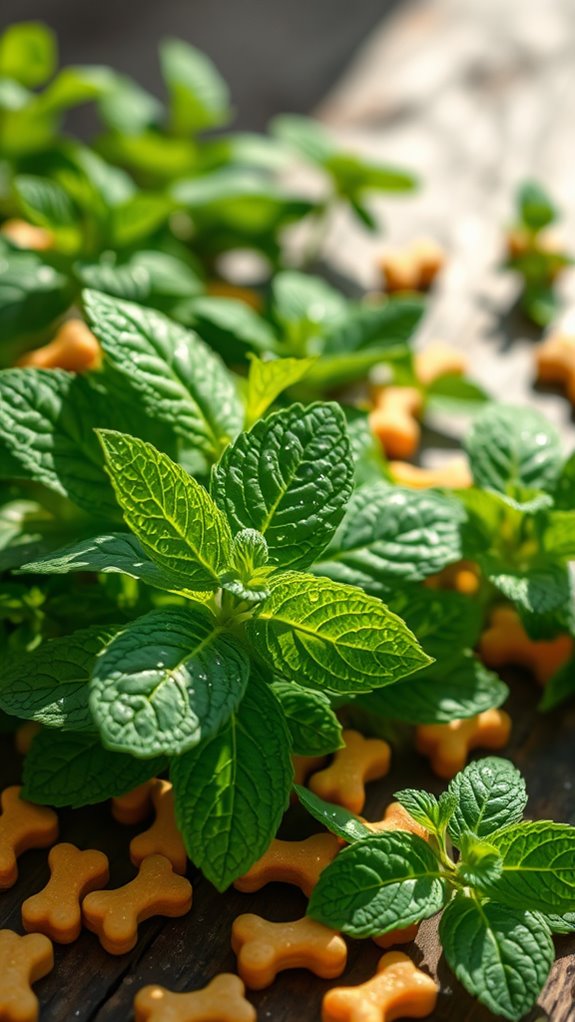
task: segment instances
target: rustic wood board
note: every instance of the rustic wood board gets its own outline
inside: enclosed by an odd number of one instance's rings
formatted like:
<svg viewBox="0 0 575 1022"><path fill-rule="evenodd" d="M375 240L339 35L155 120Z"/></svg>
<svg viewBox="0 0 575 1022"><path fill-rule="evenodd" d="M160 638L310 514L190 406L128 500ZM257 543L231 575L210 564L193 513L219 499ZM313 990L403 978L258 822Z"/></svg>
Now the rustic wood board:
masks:
<svg viewBox="0 0 575 1022"><path fill-rule="evenodd" d="M380 203L388 228L386 239L402 242L427 232L445 244L451 260L434 293L419 344L435 336L463 346L471 355L474 377L495 394L540 406L560 427L570 448L575 440L569 408L561 398L532 390L532 347L535 334L514 314L515 281L498 270L501 254L501 225L510 218L513 187L526 174L536 174L551 186L566 212L566 235L575 223L575 136L571 111L575 86L575 6L571 0L546 0L545 5L516 0L428 0L400 5L398 15L374 37L356 67L321 107L321 115L339 134L376 156L416 168L425 183L418 197ZM71 947L56 949L56 970L37 985L45 1022L130 1019L134 995L141 986L154 981L180 991L202 986L217 972L235 968L230 945L231 922L240 912L255 911L275 920L292 919L305 910L305 900L295 889L273 885L252 896L231 891L222 896L193 871L194 903L191 914L182 920L152 920L141 926L139 943L131 954L115 958L104 953L93 935L85 932ZM507 752L528 778L530 816L575 822L575 707L541 717L535 712L539 693L531 680L517 677L512 686L513 736ZM107 806L60 813L63 839L104 850L111 858L112 886L133 876L127 846L136 829L114 825ZM282 974L270 989L251 997L261 1019L277 1022L317 1022L323 993L330 985L300 970ZM423 924L416 942L405 950L441 980L441 994L433 1018L438 1022L486 1022L493 1017L469 998L440 959L434 920ZM326 254L336 269L366 288L378 283L375 262L384 240L363 235L343 216L337 219L326 241ZM575 938L557 938L558 961L530 1022L574 1022ZM367 817L380 818L394 791L409 785L442 790L422 759L407 745L396 748L390 777L370 786ZM21 878L13 889L0 895L0 925L20 930L21 901L42 887L48 876L46 852L30 852L21 860ZM341 982L358 983L371 975L381 952L370 942L350 942L349 965ZM18 781L22 764L5 738L0 763L0 786ZM450 424L444 440L429 432L424 459L436 460L461 429ZM285 832L294 837L308 834L312 825L297 809L290 812ZM575 280L566 279L565 297L575 294Z"/></svg>

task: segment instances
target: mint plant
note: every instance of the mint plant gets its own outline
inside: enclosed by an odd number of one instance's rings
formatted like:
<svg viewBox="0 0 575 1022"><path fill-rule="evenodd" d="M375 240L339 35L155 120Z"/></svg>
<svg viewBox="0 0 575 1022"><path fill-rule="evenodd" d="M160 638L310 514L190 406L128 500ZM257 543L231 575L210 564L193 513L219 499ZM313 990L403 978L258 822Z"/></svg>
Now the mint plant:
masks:
<svg viewBox="0 0 575 1022"><path fill-rule="evenodd" d="M522 821L527 798L524 780L511 763L493 756L472 763L456 776L439 799L425 791L403 790L394 796L415 821L428 830L428 841L411 832L390 831L374 834L345 810L331 806L303 789L297 790L303 803L322 822L350 844L323 872L310 900L308 911L312 918L357 938L376 936L411 925L440 913L439 936L448 964L464 987L494 1014L519 1021L534 1004L545 983L554 959L553 934L575 930L575 828L562 823Z"/></svg>
<svg viewBox="0 0 575 1022"><path fill-rule="evenodd" d="M102 378L117 394L118 378L130 380L142 411L172 424L172 441L193 437L201 465L213 464L208 488L146 440L110 429L97 429L94 438L60 401L79 384L82 410L89 416L100 414L97 400L87 401L91 377L13 369L0 375L6 410L17 430L0 425L8 455L28 477L56 489L84 510L83 529L98 515L115 527L27 563L22 570L38 576L98 572L134 579L150 596L122 603L130 618L51 639L36 650L9 658L0 680L0 707L8 714L42 723L46 729L34 742L25 767L25 791L32 800L59 805L87 803L120 793L167 767L174 783L177 816L191 859L222 889L262 855L277 828L290 796L292 748L307 754L332 751L342 742L331 700L388 686L430 662L403 621L375 597L356 587L308 572L341 522L353 484L354 469L344 415L336 404L288 405L238 432L238 404L225 369L196 340L155 313L93 293L86 297L107 357ZM252 792L266 775L266 797L254 803Z"/></svg>
<svg viewBox="0 0 575 1022"><path fill-rule="evenodd" d="M556 316L559 308L559 300L555 288L556 282L562 271L572 262L572 258L549 230L558 218L557 208L542 186L537 181L525 181L518 190L516 221L508 236L508 266L519 274L522 280L521 307L528 317L538 326L548 326Z"/></svg>

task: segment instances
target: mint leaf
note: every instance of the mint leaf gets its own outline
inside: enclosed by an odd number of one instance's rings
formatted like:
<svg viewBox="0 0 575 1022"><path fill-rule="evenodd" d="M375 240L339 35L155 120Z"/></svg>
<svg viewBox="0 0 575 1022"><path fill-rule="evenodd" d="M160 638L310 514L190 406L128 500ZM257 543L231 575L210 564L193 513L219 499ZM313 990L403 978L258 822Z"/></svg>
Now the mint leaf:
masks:
<svg viewBox="0 0 575 1022"><path fill-rule="evenodd" d="M65 574L79 572L121 573L163 590L182 592L200 600L204 599L205 593L192 593L183 589L181 575L171 573L167 568L161 568L148 557L138 539L130 533L112 533L91 539L87 539L55 551L36 561L26 564L19 569L19 573L50 574Z"/></svg>
<svg viewBox="0 0 575 1022"><path fill-rule="evenodd" d="M166 423L190 445L202 452L208 464L215 461L225 446L241 430L243 411L231 377L217 356L193 333L170 321L159 312L113 298L97 292L87 291L84 295L84 301L91 326L101 343L109 363L129 379L130 386L137 391L148 414Z"/></svg>
<svg viewBox="0 0 575 1022"><path fill-rule="evenodd" d="M297 404L257 422L250 432L240 434L234 444L227 448L213 473L212 490L215 501L225 513L234 531L249 527L258 530L266 539L272 561L283 567L306 567L328 542L340 521L352 489L353 469L343 413L336 404L315 404L305 408Z"/></svg>
<svg viewBox="0 0 575 1022"><path fill-rule="evenodd" d="M521 186L518 193L518 208L521 221L531 230L537 232L552 223L557 217L557 211L549 196L537 181L526 181Z"/></svg>
<svg viewBox="0 0 575 1022"><path fill-rule="evenodd" d="M48 727L76 731L95 731L95 726L88 705L88 690L91 671L97 655L113 637L117 629L107 626L93 626L63 637L49 640L33 651L5 656L0 681L0 708L14 716L36 721Z"/></svg>
<svg viewBox="0 0 575 1022"><path fill-rule="evenodd" d="M548 712L575 695L575 658L571 657L550 679L545 685L542 697L538 705L538 709L542 712Z"/></svg>
<svg viewBox="0 0 575 1022"><path fill-rule="evenodd" d="M381 483L375 483L361 488L352 496L341 524L330 544L314 567L315 572L341 582L357 585L374 595L380 595L400 579L404 582L419 581L461 558L461 547L459 535L460 514L457 505L437 494L414 491Z"/></svg>
<svg viewBox="0 0 575 1022"><path fill-rule="evenodd" d="M562 466L559 475L550 491L554 501L554 506L557 510L564 511L572 511L575 507L575 453L572 453L566 460Z"/></svg>
<svg viewBox="0 0 575 1022"><path fill-rule="evenodd" d="M543 415L534 409L494 403L488 405L475 419L465 441L465 447L469 456L472 473L476 486L492 488L505 493L509 486L517 485L545 490L552 486L559 474L561 462L561 446L558 432Z"/></svg>
<svg viewBox="0 0 575 1022"><path fill-rule="evenodd" d="M271 359L263 361L252 355L250 359L246 401L246 410L245 429L251 428L260 419L280 394L303 378L308 370L314 364L314 359L294 358Z"/></svg>
<svg viewBox="0 0 575 1022"><path fill-rule="evenodd" d="M98 434L106 459L106 466L126 523L140 541L145 551L158 566L180 580L182 588L215 590L219 585L219 576L229 563L231 552L231 535L225 518L213 503L207 491L180 466L149 444L124 434L100 430Z"/></svg>
<svg viewBox="0 0 575 1022"><path fill-rule="evenodd" d="M425 310L425 299L417 297L384 299L377 305L366 303L348 307L346 314L330 326L325 333L322 351L322 356L338 355L343 356L354 352L378 351L381 360L385 360L386 353L403 351L422 318Z"/></svg>
<svg viewBox="0 0 575 1022"><path fill-rule="evenodd" d="M20 477L38 482L68 498L80 507L94 515L99 514L109 518L117 515L112 492L103 470L103 461L92 427L106 423L99 419L100 395L92 389L86 379L60 370L22 369L7 369L0 374L0 441L18 463Z"/></svg>
<svg viewBox="0 0 575 1022"><path fill-rule="evenodd" d="M440 922L440 937L448 963L463 986L492 1012L512 1020L519 1020L528 1012L535 1002L547 979L554 957L554 949L549 930L542 916L532 912L517 910L491 902L483 904L459 892L446 909Z"/></svg>
<svg viewBox="0 0 575 1022"><path fill-rule="evenodd" d="M316 346L310 343L324 331L326 325L345 314L346 303L341 294L320 278L295 271L288 270L276 274L272 282L271 295L272 314L281 332L282 338L288 349L300 355L316 353Z"/></svg>
<svg viewBox="0 0 575 1022"><path fill-rule="evenodd" d="M373 712L412 724L447 724L456 719L469 717L504 703L509 694L508 688L495 673L488 669L468 650L448 658L441 659L418 672L415 676L390 687L361 697L361 704Z"/></svg>
<svg viewBox="0 0 575 1022"><path fill-rule="evenodd" d="M272 688L281 705L291 737L292 750L296 755L309 756L321 756L335 751L343 746L341 725L331 707L329 699L322 693L303 688L296 684L277 681L273 684Z"/></svg>
<svg viewBox="0 0 575 1022"><path fill-rule="evenodd" d="M572 587L569 570L567 564L550 561L541 565L528 566L523 568L511 569L494 558L485 558L484 565L490 581L507 599L514 603L524 619L526 615L543 616L567 608L571 605Z"/></svg>
<svg viewBox="0 0 575 1022"><path fill-rule="evenodd" d="M259 655L279 673L301 684L345 693L360 692L387 685L426 665L429 660L405 625L379 601L352 587L296 572L285 572L272 576L269 583L270 595L253 619L247 623L247 634Z"/></svg>
<svg viewBox="0 0 575 1022"><path fill-rule="evenodd" d="M551 558L557 558L575 559L575 511L553 511L546 516L542 540L542 544L545 551Z"/></svg>
<svg viewBox="0 0 575 1022"><path fill-rule="evenodd" d="M348 810L343 807L327 802L306 788L299 785L294 785L294 789L301 804L310 814L316 820L322 824L332 833L349 843L373 836L373 831L368 828L361 820Z"/></svg>
<svg viewBox="0 0 575 1022"><path fill-rule="evenodd" d="M485 879L481 885L482 889L496 900L513 907L534 909L543 912L565 913L575 911L575 828L568 825L539 820L512 825L490 835L490 842L502 857L502 875L496 880Z"/></svg>
<svg viewBox="0 0 575 1022"><path fill-rule="evenodd" d="M186 42L174 39L167 39L162 42L160 48L160 57L162 72L170 93L170 117L172 130L179 135L191 134L210 128L219 127L228 122L230 116L229 101L227 85L209 58Z"/></svg>
<svg viewBox="0 0 575 1022"><path fill-rule="evenodd" d="M132 623L113 640L97 659L92 676L90 707L107 748L144 758L160 754L179 755L214 735L226 722L241 700L247 683L249 664L246 654L233 638L222 633L211 613L199 607L193 609L170 607L152 611Z"/></svg>
<svg viewBox="0 0 575 1022"><path fill-rule="evenodd" d="M229 363L234 364L244 361L249 353L254 352L262 355L275 352L278 346L276 337L270 325L249 306L239 299L202 295L179 305L177 312L177 318L195 329L204 340Z"/></svg>
<svg viewBox="0 0 575 1022"><path fill-rule="evenodd" d="M546 914L544 918L552 933L557 934L569 934L575 931L575 912L562 915Z"/></svg>
<svg viewBox="0 0 575 1022"><path fill-rule="evenodd" d="M51 230L62 232L59 238L60 243L70 240L75 244L79 239L73 228L77 223L78 217L68 193L57 182L31 175L17 175L14 181L13 186L25 216L32 222ZM66 234L66 230L71 233Z"/></svg>
<svg viewBox="0 0 575 1022"><path fill-rule="evenodd" d="M43 84L55 71L57 59L57 44L55 34L46 26L33 20L10 25L0 37L0 76L17 81L23 85L32 88Z"/></svg>
<svg viewBox="0 0 575 1022"><path fill-rule="evenodd" d="M61 807L67 806L75 808L100 802L122 795L162 772L167 764L163 759L140 760L128 755L112 752L102 747L99 737L83 733L51 731L43 731L35 738L24 764L23 787L23 797L35 803Z"/></svg>
<svg viewBox="0 0 575 1022"><path fill-rule="evenodd" d="M399 831L389 831L357 842L342 851L322 873L310 899L307 913L315 920L354 937L366 937L382 934L394 929L407 927L440 911L446 901L448 888L434 853L428 844L417 835Z"/></svg>
<svg viewBox="0 0 575 1022"><path fill-rule="evenodd" d="M500 828L521 820L527 803L527 796L524 778L512 763L499 757L486 757L471 763L450 782L447 790L456 797L457 805L449 825L449 834L457 845L465 831L471 831L479 837L488 836Z"/></svg>
<svg viewBox="0 0 575 1022"><path fill-rule="evenodd" d="M413 819L429 830L434 833L442 833L452 816L456 806L456 799L454 795L444 792L438 800L434 795L425 791L413 789L407 789L394 793L394 797Z"/></svg>
<svg viewBox="0 0 575 1022"><path fill-rule="evenodd" d="M289 737L281 709L271 689L256 676L251 678L241 704L218 734L195 749L172 761L171 772L175 796L176 819L192 861L219 890L225 890L233 880L248 870L267 849L277 830L288 803L293 773L290 756Z"/></svg>
<svg viewBox="0 0 575 1022"><path fill-rule="evenodd" d="M397 589L387 597L388 606L403 619L418 638L429 654L437 659L453 659L455 650L460 649L464 651L475 646L481 632L483 623L483 612L478 601L470 600L468 596L448 590L437 590L412 584L402 589Z"/></svg>

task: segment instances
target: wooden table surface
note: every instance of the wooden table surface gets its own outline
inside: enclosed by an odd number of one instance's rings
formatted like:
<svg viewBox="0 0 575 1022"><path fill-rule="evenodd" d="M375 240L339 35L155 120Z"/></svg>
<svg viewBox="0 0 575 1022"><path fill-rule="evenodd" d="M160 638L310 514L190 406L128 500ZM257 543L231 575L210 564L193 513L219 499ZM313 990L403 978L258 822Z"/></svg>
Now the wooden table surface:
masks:
<svg viewBox="0 0 575 1022"><path fill-rule="evenodd" d="M371 42L367 54L322 107L321 114L333 128L374 155L417 168L425 184L417 198L382 202L390 239L402 241L427 232L446 244L451 261L435 292L419 344L434 336L463 346L470 355L473 375L494 393L539 405L560 427L570 450L575 444L569 408L563 398L532 390L532 346L535 335L511 311L516 283L499 271L502 223L510 217L513 185L524 176L535 173L551 186L566 212L566 228L575 225L573 98L575 91L575 12L572 0L546 0L545 4L511 0L428 0L400 5L396 21ZM42 1002L42 1022L129 1020L134 996L141 986L153 982L181 991L200 987L219 971L235 969L229 940L232 921L240 913L253 911L275 920L292 919L305 912L305 899L293 888L273 884L253 896L231 891L221 896L193 870L194 902L190 915L177 921L150 920L141 926L138 944L131 954L115 958L102 951L96 938L85 931L74 945L56 949L56 969L35 987ZM527 776L530 816L575 822L575 708L571 705L543 718L536 711L538 688L526 677L513 680L511 706L514 733L507 753ZM60 813L62 839L104 850L111 858L112 887L133 877L127 846L136 829L114 824L107 806ZM260 1020L317 1022L323 993L330 985L300 970L282 974L270 989L251 996ZM467 996L439 957L435 920L423 924L416 942L405 950L441 980L441 992L434 1018L438 1022L484 1022L493 1017ZM362 235L342 216L328 237L326 252L339 270L367 288L376 282L375 259L383 241ZM558 959L537 1008L528 1021L574 1022L575 937L556 939ZM394 791L409 785L442 790L422 759L407 746L395 749L391 775L370 786L366 817L380 818ZM29 852L21 859L21 878L13 889L0 895L0 924L21 931L20 904L43 886L48 876L46 852ZM349 966L340 982L362 982L373 974L380 952L370 941L350 943ZM1 738L0 781L2 785L19 781L21 765L8 739ZM290 811L286 827L290 836L305 836L313 827L298 809ZM434 460L453 439L449 423L446 437L428 432L426 458ZM575 294L575 275L566 281L565 297Z"/></svg>

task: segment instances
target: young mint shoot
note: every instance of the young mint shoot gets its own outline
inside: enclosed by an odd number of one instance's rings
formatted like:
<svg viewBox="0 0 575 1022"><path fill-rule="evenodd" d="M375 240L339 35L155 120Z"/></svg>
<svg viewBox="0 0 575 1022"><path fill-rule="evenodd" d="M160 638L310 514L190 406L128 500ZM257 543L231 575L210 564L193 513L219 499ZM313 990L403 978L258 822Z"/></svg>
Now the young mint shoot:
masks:
<svg viewBox="0 0 575 1022"><path fill-rule="evenodd" d="M326 806L312 810L331 829L351 843L322 873L308 906L310 917L355 937L371 937L401 929L442 912L438 932L447 962L464 987L493 1013L517 1021L533 1006L548 976L554 957L552 933L572 930L575 905L575 827L545 821L521 822L526 801L525 783L516 768L506 760L490 757L472 763L455 777L439 800L425 791L407 790L394 796L409 814L429 832L427 840L411 832L395 830L368 833ZM310 796L297 790L305 805Z"/></svg>

